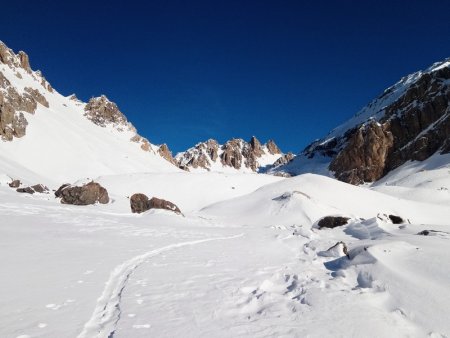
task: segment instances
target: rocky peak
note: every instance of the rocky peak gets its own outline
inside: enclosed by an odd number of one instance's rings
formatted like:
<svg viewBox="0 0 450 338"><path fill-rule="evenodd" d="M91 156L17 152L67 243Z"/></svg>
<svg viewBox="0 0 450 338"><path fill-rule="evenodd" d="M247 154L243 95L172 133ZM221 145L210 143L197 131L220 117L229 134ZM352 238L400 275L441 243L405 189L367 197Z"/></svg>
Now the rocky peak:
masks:
<svg viewBox="0 0 450 338"><path fill-rule="evenodd" d="M20 68L24 69L28 73L32 73L32 70L30 66L29 57L24 51L20 51L16 54L1 41L0 42L0 62L12 68Z"/></svg>
<svg viewBox="0 0 450 338"><path fill-rule="evenodd" d="M27 72L31 73L32 70L31 69L29 61L29 56L24 52L23 51L19 51L18 54L19 61L21 68L25 69Z"/></svg>
<svg viewBox="0 0 450 338"><path fill-rule="evenodd" d="M257 157L259 157L265 153L261 144L259 140L254 136L253 135L248 144L250 146L251 152L252 153Z"/></svg>
<svg viewBox="0 0 450 338"><path fill-rule="evenodd" d="M124 127L130 127L130 126L124 114L120 111L118 107L115 103L110 101L104 94L99 97L94 97L89 100L85 107L85 116L94 123L99 126L104 127L108 125L113 125L117 128L120 129Z"/></svg>
<svg viewBox="0 0 450 338"><path fill-rule="evenodd" d="M269 140L266 144L266 146L268 150L269 153L273 155L280 154L282 153L278 146L276 144L273 140Z"/></svg>

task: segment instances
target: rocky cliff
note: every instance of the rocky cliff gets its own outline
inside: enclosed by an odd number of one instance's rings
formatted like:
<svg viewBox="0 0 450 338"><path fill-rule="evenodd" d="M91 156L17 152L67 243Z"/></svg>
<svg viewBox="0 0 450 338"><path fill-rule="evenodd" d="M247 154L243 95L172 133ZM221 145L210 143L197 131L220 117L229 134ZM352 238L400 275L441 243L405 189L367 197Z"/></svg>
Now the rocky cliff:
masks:
<svg viewBox="0 0 450 338"><path fill-rule="evenodd" d="M315 170L324 173L328 172L340 180L348 183L357 184L376 181L394 169L408 161L413 160L423 161L436 153L449 153L450 145L450 58L448 60L434 64L424 71L417 72L403 78L393 86L385 90L383 94L361 110L355 117L334 130L325 138L314 142L310 145L292 162L279 168L278 171L294 174Z"/></svg>

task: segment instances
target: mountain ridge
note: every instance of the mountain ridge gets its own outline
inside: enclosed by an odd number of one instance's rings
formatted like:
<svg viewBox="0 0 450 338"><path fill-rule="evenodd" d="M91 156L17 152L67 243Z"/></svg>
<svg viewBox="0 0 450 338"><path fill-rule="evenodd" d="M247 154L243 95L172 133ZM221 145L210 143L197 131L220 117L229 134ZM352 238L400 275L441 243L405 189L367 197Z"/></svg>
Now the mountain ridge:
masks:
<svg viewBox="0 0 450 338"><path fill-rule="evenodd" d="M311 143L292 162L272 170L272 172L280 172L291 175L296 175L307 172L312 172L332 176L342 181L353 184L359 184L376 181L408 161L424 161L437 152L444 154L450 152L450 57L443 61L435 63L423 71L419 71L406 76L385 91L346 122L332 130L327 136Z"/></svg>

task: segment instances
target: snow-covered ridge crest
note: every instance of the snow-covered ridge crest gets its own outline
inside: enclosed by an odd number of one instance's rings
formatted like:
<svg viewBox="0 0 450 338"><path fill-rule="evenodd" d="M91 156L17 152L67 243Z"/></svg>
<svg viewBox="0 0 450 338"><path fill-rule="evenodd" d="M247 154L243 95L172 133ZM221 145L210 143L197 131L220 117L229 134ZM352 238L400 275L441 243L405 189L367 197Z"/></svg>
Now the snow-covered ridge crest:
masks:
<svg viewBox="0 0 450 338"><path fill-rule="evenodd" d="M240 138L235 138L230 140L223 144L219 144L216 140L212 139L198 143L193 147L176 155L175 159L181 169L188 170L197 170L218 171L237 170L247 172L257 172L263 170L284 156L282 152L278 147L273 140L269 140L266 144L262 144L254 135L248 142Z"/></svg>

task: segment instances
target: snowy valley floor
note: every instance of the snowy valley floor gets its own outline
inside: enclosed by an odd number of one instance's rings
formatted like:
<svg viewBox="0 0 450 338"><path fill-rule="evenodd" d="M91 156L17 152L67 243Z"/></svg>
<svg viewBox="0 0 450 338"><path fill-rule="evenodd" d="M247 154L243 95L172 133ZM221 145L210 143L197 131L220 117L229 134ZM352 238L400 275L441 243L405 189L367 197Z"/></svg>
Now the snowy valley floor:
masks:
<svg viewBox="0 0 450 338"><path fill-rule="evenodd" d="M112 200L111 204L82 207L62 205L49 194L23 195L4 185L0 185L0 255L1 259L0 300L0 337L80 337L407 337L450 337L450 213L448 191L435 194L424 187L408 201L405 187L354 187L322 176L304 175L288 179L252 174L172 174L139 174L103 177L97 180L109 190ZM184 217L164 211L151 211L141 215L131 214L127 197L136 191L172 200L184 213ZM318 229L316 223L322 216L339 215L350 217L349 224L332 229ZM340 248L326 251L341 240L348 246L349 259ZM393 224L385 215L399 215L405 219L405 224ZM429 230L428 236L418 235L424 230ZM433 194L433 204L425 202Z"/></svg>

